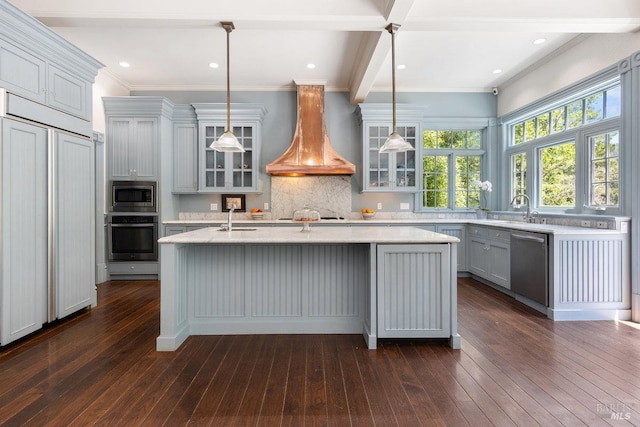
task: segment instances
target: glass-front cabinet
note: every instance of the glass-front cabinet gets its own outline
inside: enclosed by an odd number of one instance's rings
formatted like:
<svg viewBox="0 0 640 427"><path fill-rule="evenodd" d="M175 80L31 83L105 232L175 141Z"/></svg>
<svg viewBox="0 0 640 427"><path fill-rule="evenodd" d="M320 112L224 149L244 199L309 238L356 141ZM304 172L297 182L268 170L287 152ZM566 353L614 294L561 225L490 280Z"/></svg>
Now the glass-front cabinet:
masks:
<svg viewBox="0 0 640 427"><path fill-rule="evenodd" d="M209 148L212 142L216 140L224 133L226 126L226 106L222 104L194 104L199 124L199 169L200 173L199 186L199 192L220 192L235 191L245 193L258 191L260 127L265 111L264 107L253 104L237 105L233 106L231 112L232 131L246 152L219 152Z"/></svg>
<svg viewBox="0 0 640 427"><path fill-rule="evenodd" d="M364 187L365 191L388 191L392 189L396 191L416 191L416 151L411 151L396 153L378 153L380 149L392 131L392 127L388 125L368 125L365 131L365 143L367 147L367 157ZM408 142L415 147L416 141L417 126L397 126L397 132Z"/></svg>
<svg viewBox="0 0 640 427"><path fill-rule="evenodd" d="M205 165L203 169L204 175L202 180L203 186L202 190L235 190L250 191L256 189L257 171L252 167L257 161L255 154L253 136L255 132L253 125L241 126L235 126L231 129L245 150L245 153L231 153L219 152L209 148L212 142L218 139L225 131L225 124L210 124L201 123L201 131L204 135L203 144Z"/></svg>
<svg viewBox="0 0 640 427"><path fill-rule="evenodd" d="M388 104L359 104L356 112L361 120L362 126L363 148L363 163L362 192L415 192L419 190L420 165L416 160L418 156L416 150L396 153L379 153L380 148L393 130L392 121L392 106ZM397 132L414 147L418 148L420 142L418 138L420 134L420 121L423 115L423 111L400 104L397 108L398 123Z"/></svg>

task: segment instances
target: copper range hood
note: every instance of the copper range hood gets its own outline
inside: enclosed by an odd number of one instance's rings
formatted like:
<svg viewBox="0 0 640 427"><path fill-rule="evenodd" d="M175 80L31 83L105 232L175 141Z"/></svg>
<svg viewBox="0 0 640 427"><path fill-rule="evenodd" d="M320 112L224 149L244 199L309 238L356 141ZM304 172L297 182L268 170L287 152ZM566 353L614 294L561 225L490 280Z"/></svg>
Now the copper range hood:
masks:
<svg viewBox="0 0 640 427"><path fill-rule="evenodd" d="M271 175L290 176L321 175L351 175L355 173L355 165L342 157L334 150L328 137L324 117L324 85L314 84L297 84L297 121L292 143L284 154L266 166L266 172Z"/></svg>

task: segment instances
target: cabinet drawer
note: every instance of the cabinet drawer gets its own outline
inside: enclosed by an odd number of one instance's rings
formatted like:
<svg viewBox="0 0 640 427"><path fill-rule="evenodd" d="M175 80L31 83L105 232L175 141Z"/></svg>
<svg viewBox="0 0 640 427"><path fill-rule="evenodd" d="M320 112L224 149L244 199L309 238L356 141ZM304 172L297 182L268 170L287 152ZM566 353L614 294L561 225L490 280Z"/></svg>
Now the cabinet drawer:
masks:
<svg viewBox="0 0 640 427"><path fill-rule="evenodd" d="M112 275L145 275L158 274L158 262L122 262L120 263L110 263L108 266L109 273Z"/></svg>
<svg viewBox="0 0 640 427"><path fill-rule="evenodd" d="M486 227L482 227L476 226L471 225L470 227L469 225L469 234L470 236L483 237L487 237L488 235L488 231L489 231Z"/></svg>
<svg viewBox="0 0 640 427"><path fill-rule="evenodd" d="M488 237L493 240L496 241L510 242L510 236L511 234L509 230L499 229L489 229L487 230L488 234Z"/></svg>

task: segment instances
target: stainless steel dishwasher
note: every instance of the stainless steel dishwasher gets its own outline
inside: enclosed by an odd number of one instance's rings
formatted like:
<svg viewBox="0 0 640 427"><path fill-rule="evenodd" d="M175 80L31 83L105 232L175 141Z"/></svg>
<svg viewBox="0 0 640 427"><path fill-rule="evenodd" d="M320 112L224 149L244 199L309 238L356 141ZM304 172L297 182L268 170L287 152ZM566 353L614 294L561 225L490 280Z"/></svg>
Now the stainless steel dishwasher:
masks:
<svg viewBox="0 0 640 427"><path fill-rule="evenodd" d="M518 231L513 230L511 234L510 245L510 277L511 289L513 292L548 307L548 237L546 234Z"/></svg>

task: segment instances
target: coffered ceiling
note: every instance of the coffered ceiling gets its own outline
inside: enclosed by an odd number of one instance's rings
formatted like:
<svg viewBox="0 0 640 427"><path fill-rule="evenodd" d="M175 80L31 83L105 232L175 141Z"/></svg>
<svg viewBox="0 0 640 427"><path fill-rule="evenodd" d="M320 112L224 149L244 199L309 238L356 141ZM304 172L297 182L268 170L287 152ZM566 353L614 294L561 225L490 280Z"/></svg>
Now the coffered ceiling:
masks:
<svg viewBox="0 0 640 427"><path fill-rule="evenodd" d="M236 27L231 36L231 90L278 90L292 88L293 79L326 80L328 90L348 90L353 102L362 102L371 91L389 91L391 86L391 36L384 28L390 21L402 25L396 37L396 62L406 67L396 73L398 91L482 92L499 86L557 50L590 34L635 32L640 26L640 0L630 0L318 0L10 0L13 4L33 16L106 65L105 72L132 90L224 90L226 82L226 34L219 21L233 21ZM118 64L127 61L131 66L125 69ZM538 39L546 39L543 44L533 44ZM208 67L211 62L219 64L218 68ZM316 64L314 69L307 68L307 64Z"/></svg>

